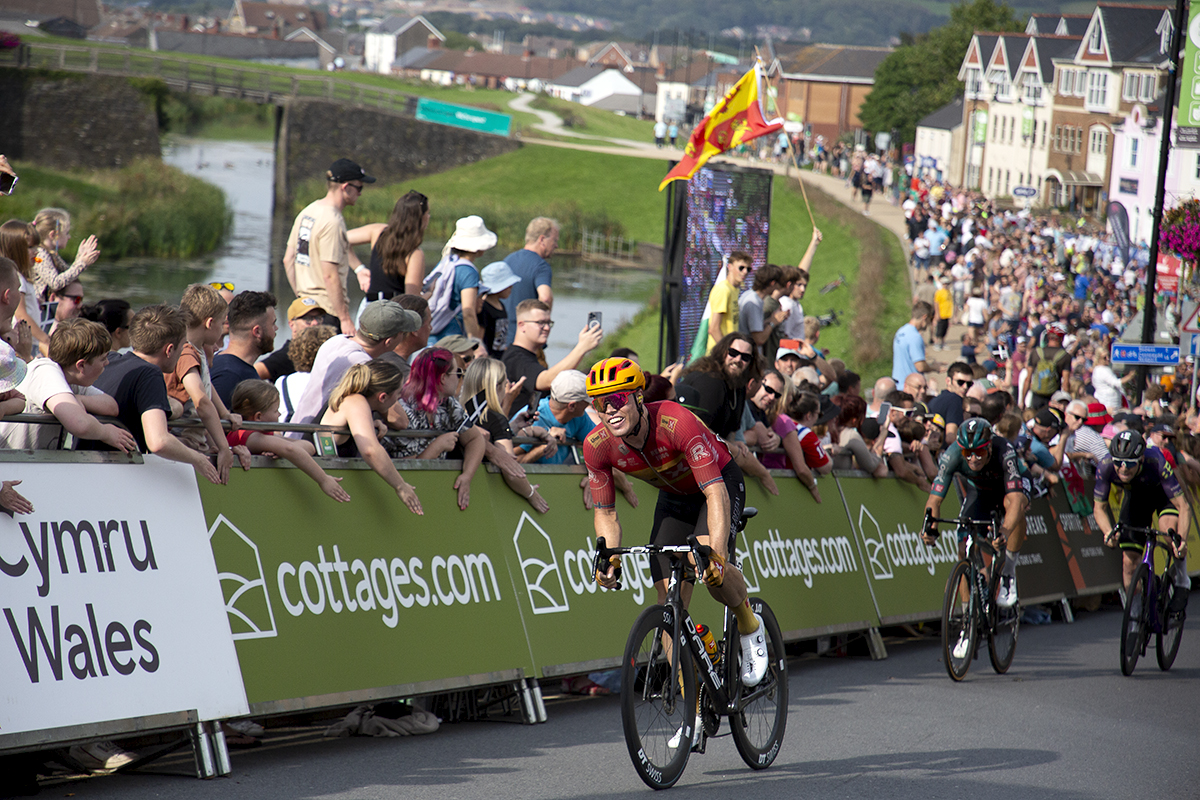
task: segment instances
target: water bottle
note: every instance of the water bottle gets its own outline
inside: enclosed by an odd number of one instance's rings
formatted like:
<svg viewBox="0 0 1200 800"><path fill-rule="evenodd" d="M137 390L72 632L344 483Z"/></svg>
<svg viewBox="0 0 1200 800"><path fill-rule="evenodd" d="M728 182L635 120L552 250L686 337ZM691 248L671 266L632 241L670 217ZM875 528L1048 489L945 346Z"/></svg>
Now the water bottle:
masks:
<svg viewBox="0 0 1200 800"><path fill-rule="evenodd" d="M714 666L720 662L720 654L712 632L707 625L697 625L696 631L702 640L706 651L710 659Z"/></svg>

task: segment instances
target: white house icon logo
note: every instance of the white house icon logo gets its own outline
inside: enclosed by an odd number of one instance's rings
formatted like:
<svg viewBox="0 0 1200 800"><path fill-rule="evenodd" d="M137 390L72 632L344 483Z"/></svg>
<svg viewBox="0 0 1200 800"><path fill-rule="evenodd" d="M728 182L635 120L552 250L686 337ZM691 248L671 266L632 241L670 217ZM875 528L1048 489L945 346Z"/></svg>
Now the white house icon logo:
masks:
<svg viewBox="0 0 1200 800"><path fill-rule="evenodd" d="M860 512L858 524L866 552L866 559L872 571L872 577L877 580L890 579L894 577L893 569L887 555L886 541L878 523L865 505L860 505ZM873 528L875 538L869 535L868 528L863 521L868 520Z"/></svg>
<svg viewBox="0 0 1200 800"><path fill-rule="evenodd" d="M210 543L218 569L218 577L224 597L233 640L277 637L277 632L269 595L266 585L258 546L223 515L218 515L209 531Z"/></svg>
<svg viewBox="0 0 1200 800"><path fill-rule="evenodd" d="M513 538L522 575L525 583L533 614L546 614L570 611L561 570L558 565L551 538L526 512L522 513Z"/></svg>

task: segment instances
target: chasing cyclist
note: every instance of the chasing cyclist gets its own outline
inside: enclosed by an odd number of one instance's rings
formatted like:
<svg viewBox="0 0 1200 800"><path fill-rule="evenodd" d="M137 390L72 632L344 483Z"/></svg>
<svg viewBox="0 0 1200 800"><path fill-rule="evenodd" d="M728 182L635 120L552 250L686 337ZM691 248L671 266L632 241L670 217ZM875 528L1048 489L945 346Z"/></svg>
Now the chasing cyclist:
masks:
<svg viewBox="0 0 1200 800"><path fill-rule="evenodd" d="M1002 567L997 602L1000 607L1011 609L1017 602L1016 569L1019 551L1025 539L1026 523L1025 515L1029 502L1018 455L1008 440L994 434L991 426L986 420L977 417L966 420L958 432L956 438L940 459L939 470L926 505L927 516L937 517L954 475L961 474L966 482L966 496L963 501L963 517L974 520L989 520L993 511L1002 512L1002 520L995 545L1007 547L1007 557ZM939 534L936 523L928 523L923 533L923 541L932 547Z"/></svg>
<svg viewBox="0 0 1200 800"><path fill-rule="evenodd" d="M593 366L587 377L587 392L604 423L586 437L583 448L594 505L595 532L611 547L620 546L622 531L615 506L613 468L660 488L649 542L662 545L685 545L691 533L713 550L709 565L702 578L713 598L729 607L737 619L743 659L741 680L748 688L760 683L768 667L764 626L749 604L742 571L728 562L730 537L744 509L745 489L743 474L724 445L694 414L675 402L644 403L645 378L640 368L628 358L607 358ZM651 559L651 571L660 604L665 600L670 566L665 555ZM606 571L595 573L598 584L614 589L620 556L613 556ZM686 608L693 589L689 582L681 587L681 598Z"/></svg>
<svg viewBox="0 0 1200 800"><path fill-rule="evenodd" d="M1186 564L1186 534L1190 525L1190 508L1172 468L1158 448L1148 447L1142 435L1135 430L1124 430L1115 435L1109 446L1110 458L1098 467L1094 493L1094 515L1107 547L1119 547L1123 554L1123 583L1127 588L1144 552L1145 538L1129 531L1126 526L1150 529L1154 513L1158 515L1158 530L1165 532L1173 530L1180 532L1179 541L1172 543L1176 557L1173 580L1176 586L1169 610L1174 619L1182 619L1186 608L1190 585ZM1114 516L1122 523L1119 534L1114 525Z"/></svg>

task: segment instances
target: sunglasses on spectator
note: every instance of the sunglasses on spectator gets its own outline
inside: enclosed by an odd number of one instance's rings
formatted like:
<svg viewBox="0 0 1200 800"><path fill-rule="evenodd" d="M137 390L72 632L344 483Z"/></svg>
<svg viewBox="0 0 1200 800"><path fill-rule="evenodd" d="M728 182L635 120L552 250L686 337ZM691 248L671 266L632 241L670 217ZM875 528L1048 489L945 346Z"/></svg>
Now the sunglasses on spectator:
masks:
<svg viewBox="0 0 1200 800"><path fill-rule="evenodd" d="M233 292L235 291L235 284L232 282L210 282L208 285L215 290L219 291L222 290Z"/></svg>
<svg viewBox="0 0 1200 800"><path fill-rule="evenodd" d="M761 387L762 390L766 392L774 398L778 398L782 396L782 392L775 390L769 386L764 383Z"/></svg>
<svg viewBox="0 0 1200 800"><path fill-rule="evenodd" d="M1135 469L1141 464L1141 459L1118 459L1114 458L1112 460L1115 467L1119 469Z"/></svg>
<svg viewBox="0 0 1200 800"><path fill-rule="evenodd" d="M592 404L595 410L602 413L606 411L609 406L618 411L622 410L633 398L636 392L632 391L621 391L598 396L592 398Z"/></svg>
<svg viewBox="0 0 1200 800"><path fill-rule="evenodd" d="M956 385L961 386L971 386L974 381L970 380L956 379L955 381Z"/></svg>
<svg viewBox="0 0 1200 800"><path fill-rule="evenodd" d="M739 359L749 364L753 359L753 353L730 349L727 353L728 357Z"/></svg>

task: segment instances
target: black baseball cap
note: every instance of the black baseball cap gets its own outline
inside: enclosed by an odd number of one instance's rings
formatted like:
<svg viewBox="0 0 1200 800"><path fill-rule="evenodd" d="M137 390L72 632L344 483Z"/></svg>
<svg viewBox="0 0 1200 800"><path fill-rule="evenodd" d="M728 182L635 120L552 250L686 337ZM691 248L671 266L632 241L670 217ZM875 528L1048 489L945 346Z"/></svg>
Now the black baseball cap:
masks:
<svg viewBox="0 0 1200 800"><path fill-rule="evenodd" d="M357 180L367 183L374 183L377 179L367 175L360 165L348 159L342 158L332 164L328 172L328 179L338 183L344 183Z"/></svg>

